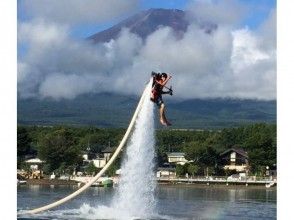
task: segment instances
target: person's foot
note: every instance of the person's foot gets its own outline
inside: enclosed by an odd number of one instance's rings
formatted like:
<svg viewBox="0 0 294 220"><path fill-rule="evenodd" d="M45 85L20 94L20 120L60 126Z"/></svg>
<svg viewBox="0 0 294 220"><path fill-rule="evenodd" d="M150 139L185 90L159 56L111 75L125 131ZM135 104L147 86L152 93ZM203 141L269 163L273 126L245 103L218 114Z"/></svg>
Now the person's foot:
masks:
<svg viewBox="0 0 294 220"><path fill-rule="evenodd" d="M160 119L160 123L165 126L171 126L172 124L170 122L166 121L162 120L164 119Z"/></svg>
<svg viewBox="0 0 294 220"><path fill-rule="evenodd" d="M173 125L169 122L167 121L166 121L166 125L169 126Z"/></svg>
<svg viewBox="0 0 294 220"><path fill-rule="evenodd" d="M160 123L165 126L167 126L167 123L162 119L160 119Z"/></svg>

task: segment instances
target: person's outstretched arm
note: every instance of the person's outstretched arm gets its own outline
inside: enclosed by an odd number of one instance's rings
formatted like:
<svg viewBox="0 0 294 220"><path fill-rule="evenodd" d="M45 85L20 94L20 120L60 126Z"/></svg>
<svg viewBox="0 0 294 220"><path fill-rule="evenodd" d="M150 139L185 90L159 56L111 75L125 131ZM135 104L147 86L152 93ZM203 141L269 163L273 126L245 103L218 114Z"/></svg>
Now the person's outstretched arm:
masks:
<svg viewBox="0 0 294 220"><path fill-rule="evenodd" d="M166 79L165 80L165 81L161 82L159 81L155 81L162 86L165 86L171 77L172 79L172 76L168 75Z"/></svg>

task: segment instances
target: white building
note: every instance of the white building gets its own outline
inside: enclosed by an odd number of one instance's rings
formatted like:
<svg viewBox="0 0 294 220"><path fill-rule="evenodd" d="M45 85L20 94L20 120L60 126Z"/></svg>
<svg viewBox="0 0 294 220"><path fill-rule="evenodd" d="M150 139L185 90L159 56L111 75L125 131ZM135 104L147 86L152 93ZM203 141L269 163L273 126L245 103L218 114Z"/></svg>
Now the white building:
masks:
<svg viewBox="0 0 294 220"><path fill-rule="evenodd" d="M159 177L175 178L176 176L176 172L175 168L168 168L164 167L160 167L158 169L157 168L156 177L161 178Z"/></svg>
<svg viewBox="0 0 294 220"><path fill-rule="evenodd" d="M183 165L189 161L185 159L185 153L179 152L171 152L173 153L169 153L167 154L168 160L169 163L173 163Z"/></svg>
<svg viewBox="0 0 294 220"><path fill-rule="evenodd" d="M103 168L106 164L106 158L98 158L90 160L94 163L95 167L99 168Z"/></svg>
<svg viewBox="0 0 294 220"><path fill-rule="evenodd" d="M33 171L39 170L42 164L46 162L44 161L43 161L38 158L31 158L33 159L29 159L24 162L27 163L29 166L30 164L30 169Z"/></svg>
<svg viewBox="0 0 294 220"><path fill-rule="evenodd" d="M85 163L89 163L93 162L94 166L98 168L103 168L109 160L112 154L115 150L115 148L113 147L108 146L107 148L102 151L103 155L103 157L102 157L97 154L90 153L89 150L87 153L86 151L82 153L83 160Z"/></svg>

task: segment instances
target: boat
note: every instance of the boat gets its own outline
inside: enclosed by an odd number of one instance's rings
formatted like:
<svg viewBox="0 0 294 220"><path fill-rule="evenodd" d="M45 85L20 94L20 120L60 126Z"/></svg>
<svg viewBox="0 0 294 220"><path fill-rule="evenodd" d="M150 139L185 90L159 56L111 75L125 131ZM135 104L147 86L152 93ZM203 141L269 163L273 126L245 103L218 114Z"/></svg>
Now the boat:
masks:
<svg viewBox="0 0 294 220"><path fill-rule="evenodd" d="M17 179L17 185L24 185L28 182L25 180L21 180Z"/></svg>
<svg viewBox="0 0 294 220"><path fill-rule="evenodd" d="M269 188L275 185L276 183L275 179L274 181L272 181L266 184L265 187L268 188Z"/></svg>
<svg viewBox="0 0 294 220"><path fill-rule="evenodd" d="M104 187L113 187L113 180L111 179L106 179L102 181L103 188Z"/></svg>

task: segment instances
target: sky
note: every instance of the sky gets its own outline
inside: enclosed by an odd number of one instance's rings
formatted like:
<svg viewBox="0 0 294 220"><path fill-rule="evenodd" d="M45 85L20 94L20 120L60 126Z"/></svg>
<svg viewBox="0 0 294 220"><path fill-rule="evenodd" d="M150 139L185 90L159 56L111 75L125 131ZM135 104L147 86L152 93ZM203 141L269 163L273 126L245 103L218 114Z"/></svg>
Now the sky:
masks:
<svg viewBox="0 0 294 220"><path fill-rule="evenodd" d="M81 94L107 92L111 92L128 95L139 95L152 70L171 73L173 77L171 83L175 91L174 99L209 98L237 98L271 100L276 99L276 1L270 0L255 1L251 0L160 0L131 0L127 1L77 0L68 1L64 0L18 0L18 74L17 81L19 98L39 97L37 98L72 99ZM167 27L162 27L153 33L144 41L138 36L130 32L126 29L122 30L119 38L102 44L93 45L85 41L86 37L108 28L121 21L141 11L151 8L184 9L189 15L189 27L182 39L176 39L173 34L173 30ZM218 28L211 34L204 33L196 21L211 22L217 24Z"/></svg>

